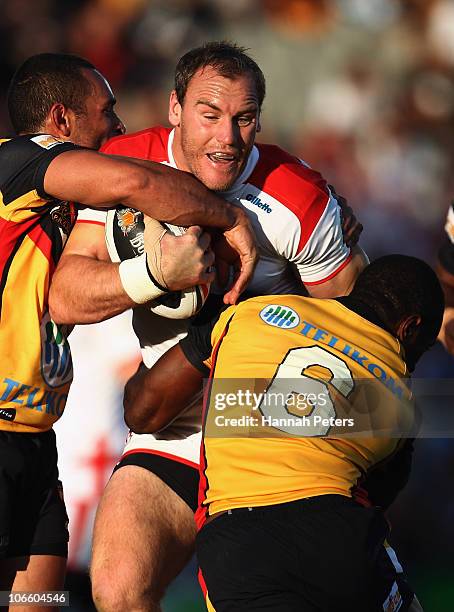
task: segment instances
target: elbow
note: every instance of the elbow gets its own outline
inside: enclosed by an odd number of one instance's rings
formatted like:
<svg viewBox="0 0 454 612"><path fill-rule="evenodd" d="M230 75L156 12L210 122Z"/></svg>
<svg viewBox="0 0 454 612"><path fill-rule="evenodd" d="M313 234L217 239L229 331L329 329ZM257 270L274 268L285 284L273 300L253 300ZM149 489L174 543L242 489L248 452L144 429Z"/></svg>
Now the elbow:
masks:
<svg viewBox="0 0 454 612"><path fill-rule="evenodd" d="M73 322L68 320L67 314L67 309L65 306L65 301L59 298L57 294L51 289L49 295L49 299L48 303L49 311L50 316L53 322L60 325L69 324L73 324Z"/></svg>
<svg viewBox="0 0 454 612"><path fill-rule="evenodd" d="M127 383L125 388L123 401L124 413L124 420L128 428L133 432L139 434L148 433L152 433L157 430L155 422L155 410L150 405L146 405L141 402L136 394L131 393L129 387L129 383Z"/></svg>
<svg viewBox="0 0 454 612"><path fill-rule="evenodd" d="M135 433L140 434L147 434L154 433L160 429L152 415L142 416L135 414L134 411L128 411L125 406L124 415L124 420L129 430Z"/></svg>
<svg viewBox="0 0 454 612"><path fill-rule="evenodd" d="M150 433L154 433L148 426L149 424L147 419L142 418L136 414L135 414L133 410L128 409L124 405L124 419L125 423L129 430L135 433L139 434Z"/></svg>

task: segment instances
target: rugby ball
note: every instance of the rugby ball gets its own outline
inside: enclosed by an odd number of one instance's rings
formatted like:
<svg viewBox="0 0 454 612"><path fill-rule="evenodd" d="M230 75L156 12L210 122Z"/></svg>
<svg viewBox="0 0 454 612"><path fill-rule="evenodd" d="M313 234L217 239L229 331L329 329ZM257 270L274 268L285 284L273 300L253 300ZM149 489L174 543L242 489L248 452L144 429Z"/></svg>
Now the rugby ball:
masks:
<svg viewBox="0 0 454 612"><path fill-rule="evenodd" d="M112 262L119 262L139 256L144 253L144 234L145 226L143 213L134 209L120 205L116 208L108 210L105 229L106 244ZM186 319L196 314L202 307L205 302L209 292L209 284L201 284L181 291L169 292L150 302L149 307L152 312L163 317L173 319ZM162 222L163 227L177 237L185 233L186 228Z"/></svg>

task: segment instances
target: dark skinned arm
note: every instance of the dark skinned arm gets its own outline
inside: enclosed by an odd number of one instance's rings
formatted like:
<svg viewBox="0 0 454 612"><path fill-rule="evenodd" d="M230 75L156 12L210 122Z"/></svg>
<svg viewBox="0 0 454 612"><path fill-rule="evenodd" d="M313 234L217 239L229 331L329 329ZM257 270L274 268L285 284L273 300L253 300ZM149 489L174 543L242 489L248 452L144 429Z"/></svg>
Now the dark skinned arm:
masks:
<svg viewBox="0 0 454 612"><path fill-rule="evenodd" d="M204 375L189 362L178 343L164 354L150 370L142 364L126 385L124 395L124 416L127 426L136 433L151 433L161 430L171 422L200 392Z"/></svg>

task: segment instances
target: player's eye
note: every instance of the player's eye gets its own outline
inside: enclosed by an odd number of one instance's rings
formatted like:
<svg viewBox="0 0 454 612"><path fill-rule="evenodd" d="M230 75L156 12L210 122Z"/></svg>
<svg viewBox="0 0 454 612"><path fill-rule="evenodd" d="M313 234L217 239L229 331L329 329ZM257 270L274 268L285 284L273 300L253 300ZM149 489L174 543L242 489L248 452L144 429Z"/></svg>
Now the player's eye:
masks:
<svg viewBox="0 0 454 612"><path fill-rule="evenodd" d="M239 126L241 127L245 127L251 124L254 118L245 116L243 117L239 117L237 120Z"/></svg>

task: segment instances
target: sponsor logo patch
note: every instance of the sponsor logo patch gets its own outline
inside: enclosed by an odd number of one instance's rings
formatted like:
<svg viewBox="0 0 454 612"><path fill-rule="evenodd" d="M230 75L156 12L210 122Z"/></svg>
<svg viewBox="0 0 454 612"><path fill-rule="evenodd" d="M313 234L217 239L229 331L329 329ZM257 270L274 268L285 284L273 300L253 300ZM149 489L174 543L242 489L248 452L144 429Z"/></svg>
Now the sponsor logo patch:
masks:
<svg viewBox="0 0 454 612"><path fill-rule="evenodd" d="M245 199L250 202L255 206L269 214L272 213L273 209L265 202L260 199L259 197L252 194L247 194Z"/></svg>
<svg viewBox="0 0 454 612"><path fill-rule="evenodd" d="M48 135L39 135L30 139L40 146L45 149L50 149L57 145L64 144L64 141L59 140L52 136Z"/></svg>
<svg viewBox="0 0 454 612"><path fill-rule="evenodd" d="M0 418L1 420L12 421L15 419L16 413L16 409L10 409L0 408Z"/></svg>
<svg viewBox="0 0 454 612"><path fill-rule="evenodd" d="M72 362L69 345L67 338L67 328L63 325L58 325L53 322L48 311L44 311L40 327L42 344L41 351L41 370L43 379L50 387L57 387L65 384L71 382L73 374Z"/></svg>
<svg viewBox="0 0 454 612"><path fill-rule="evenodd" d="M259 315L260 317L266 324L284 329L291 329L296 327L300 321L299 315L292 308L282 305L271 304L262 309Z"/></svg>
<svg viewBox="0 0 454 612"><path fill-rule="evenodd" d="M140 211L136 211L130 208L122 208L116 210L116 213L118 221L118 225L121 230L125 236L129 233L135 229L140 219L142 214Z"/></svg>

